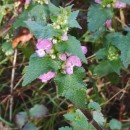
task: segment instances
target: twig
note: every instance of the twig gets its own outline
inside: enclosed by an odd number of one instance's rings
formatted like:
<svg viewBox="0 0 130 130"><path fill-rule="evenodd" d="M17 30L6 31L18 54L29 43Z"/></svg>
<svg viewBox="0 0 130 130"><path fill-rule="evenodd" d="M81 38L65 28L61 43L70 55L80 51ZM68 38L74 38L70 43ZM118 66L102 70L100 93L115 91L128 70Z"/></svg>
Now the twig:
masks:
<svg viewBox="0 0 130 130"><path fill-rule="evenodd" d="M73 3L74 1L75 0L70 0L70 2L65 5L67 6Z"/></svg>
<svg viewBox="0 0 130 130"><path fill-rule="evenodd" d="M104 103L100 105L102 106L106 104L107 104L117 96L122 92L124 93L126 89L130 86L130 80L129 80L126 85L125 88L122 89L118 92L112 97ZM122 96L121 95L121 97L122 97Z"/></svg>
<svg viewBox="0 0 130 130"><path fill-rule="evenodd" d="M126 27L125 20L125 18L124 13L122 9L120 9L120 16L122 23L122 27Z"/></svg>
<svg viewBox="0 0 130 130"><path fill-rule="evenodd" d="M23 75L16 84L13 89L16 89L23 79L24 77Z"/></svg>
<svg viewBox="0 0 130 130"><path fill-rule="evenodd" d="M88 57L87 56L87 60L88 60L96 56L96 54L94 54Z"/></svg>
<svg viewBox="0 0 130 130"><path fill-rule="evenodd" d="M9 116L10 121L12 121L12 117L13 103L13 95L12 97L13 92L14 82L15 72L15 68L17 56L17 49L15 49L13 63L13 65L11 77L10 90L11 98L10 99L10 103Z"/></svg>

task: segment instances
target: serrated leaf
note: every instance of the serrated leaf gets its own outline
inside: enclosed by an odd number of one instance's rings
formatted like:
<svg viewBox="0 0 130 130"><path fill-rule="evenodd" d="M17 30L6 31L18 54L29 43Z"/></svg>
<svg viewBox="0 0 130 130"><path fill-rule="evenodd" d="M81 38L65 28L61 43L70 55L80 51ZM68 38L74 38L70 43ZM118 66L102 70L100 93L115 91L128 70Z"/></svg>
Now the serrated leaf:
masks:
<svg viewBox="0 0 130 130"><path fill-rule="evenodd" d="M27 121L28 117L28 116L26 112L20 112L16 115L16 116L15 120L16 118L16 123L19 128L22 128Z"/></svg>
<svg viewBox="0 0 130 130"><path fill-rule="evenodd" d="M72 130L72 128L67 126L59 128L59 130Z"/></svg>
<svg viewBox="0 0 130 130"><path fill-rule="evenodd" d="M117 121L119 120L113 119L110 121L110 126L111 130L121 130L122 126L121 122Z"/></svg>
<svg viewBox="0 0 130 130"><path fill-rule="evenodd" d="M34 107L29 110L30 116L36 118L40 118L44 116L48 113L48 109L43 105L39 105L37 103Z"/></svg>
<svg viewBox="0 0 130 130"><path fill-rule="evenodd" d="M75 27L76 28L80 28L81 30L81 27L77 21L76 21L79 11L73 11L70 15L70 17L68 19L69 24L68 22L69 26L69 27L74 28Z"/></svg>
<svg viewBox="0 0 130 130"><path fill-rule="evenodd" d="M74 73L75 74L69 75L65 75L61 74L57 75L55 79L54 80L56 84L58 87L58 92L61 96L65 96L68 99L73 102L77 105L83 108L85 108L86 98L85 85L82 80L83 76L81 75L84 75L84 70L82 68L78 68Z"/></svg>
<svg viewBox="0 0 130 130"><path fill-rule="evenodd" d="M22 130L38 130L34 124L30 122L31 123L28 123L24 126Z"/></svg>
<svg viewBox="0 0 130 130"><path fill-rule="evenodd" d="M52 71L56 72L59 68L60 66L60 62L55 60L53 60L47 57L40 58L34 54L34 56L33 54L30 58L29 65L27 68L26 72L24 76L24 79L22 85L24 86L30 83L37 78L42 74L52 70Z"/></svg>
<svg viewBox="0 0 130 130"><path fill-rule="evenodd" d="M87 62L86 58L81 49L81 45L79 41L74 37L73 36L69 36L69 38L66 42L62 42L57 44L57 49L60 53L64 53L67 52L73 55L75 55L79 57L84 63L88 63Z"/></svg>
<svg viewBox="0 0 130 130"><path fill-rule="evenodd" d="M27 25L23 22L26 21L28 18L28 11L26 10L21 13L23 14L21 14L16 18L14 24L13 22L13 27L16 28L20 27L21 26L25 27Z"/></svg>
<svg viewBox="0 0 130 130"><path fill-rule="evenodd" d="M49 6L49 10L52 16L53 15L58 16L59 12L60 12L60 8L59 8L53 4L52 3L48 3L50 4L47 6Z"/></svg>
<svg viewBox="0 0 130 130"><path fill-rule="evenodd" d="M94 32L104 25L106 21L107 20L112 18L113 17L113 13L111 9L109 8L103 8L102 6L98 5L93 5L89 7L88 14L88 29L90 32Z"/></svg>
<svg viewBox="0 0 130 130"><path fill-rule="evenodd" d="M130 5L130 0L119 0L122 2L126 3L126 4Z"/></svg>
<svg viewBox="0 0 130 130"><path fill-rule="evenodd" d="M93 109L96 110L101 110L101 108L99 104L95 102L90 102L88 105L88 107Z"/></svg>
<svg viewBox="0 0 130 130"><path fill-rule="evenodd" d="M57 34L56 32L51 25L45 26L42 25L34 21L25 21L25 22L27 26L30 30L35 36L37 39L41 39L39 38L46 39L51 38Z"/></svg>
<svg viewBox="0 0 130 130"><path fill-rule="evenodd" d="M120 60L116 60L114 61L101 61L94 69L94 75L104 76L109 74L113 72L117 73L119 75L120 74L120 70L121 66Z"/></svg>
<svg viewBox="0 0 130 130"><path fill-rule="evenodd" d="M102 113L99 111L93 111L93 118L99 125L104 126L105 122L105 120Z"/></svg>
<svg viewBox="0 0 130 130"><path fill-rule="evenodd" d="M89 127L88 120L80 110L79 109L74 112L70 113L64 115L65 118L70 121L74 129L75 130L90 130L88 129Z"/></svg>
<svg viewBox="0 0 130 130"><path fill-rule="evenodd" d="M126 35L125 37L123 34L119 33L111 33L106 36L107 42L108 42L117 47L121 52L121 53L120 57L123 63L123 65L127 68L130 63L130 47L129 40L130 42L130 37Z"/></svg>
<svg viewBox="0 0 130 130"><path fill-rule="evenodd" d="M98 59L102 59L106 57L107 56L107 52L106 48L101 48L103 49L99 49L96 53L96 58Z"/></svg>
<svg viewBox="0 0 130 130"><path fill-rule="evenodd" d="M47 6L45 4L43 5L37 5L33 8L31 9L33 10L29 11L29 17L30 15L32 19L37 22L41 24L45 25L46 21L48 16L47 16L49 13Z"/></svg>

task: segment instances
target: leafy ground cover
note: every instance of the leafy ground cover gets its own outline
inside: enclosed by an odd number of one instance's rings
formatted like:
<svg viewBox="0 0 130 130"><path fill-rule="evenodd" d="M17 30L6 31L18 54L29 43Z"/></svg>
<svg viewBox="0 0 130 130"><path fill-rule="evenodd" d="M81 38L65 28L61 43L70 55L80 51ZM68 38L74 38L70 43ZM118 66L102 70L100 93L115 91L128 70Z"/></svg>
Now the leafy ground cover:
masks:
<svg viewBox="0 0 130 130"><path fill-rule="evenodd" d="M130 59L130 30L129 26L130 20L129 18L130 4L129 0L63 0L0 0L0 82L0 130L75 130L129 130L130 126L130 73L129 69Z"/></svg>

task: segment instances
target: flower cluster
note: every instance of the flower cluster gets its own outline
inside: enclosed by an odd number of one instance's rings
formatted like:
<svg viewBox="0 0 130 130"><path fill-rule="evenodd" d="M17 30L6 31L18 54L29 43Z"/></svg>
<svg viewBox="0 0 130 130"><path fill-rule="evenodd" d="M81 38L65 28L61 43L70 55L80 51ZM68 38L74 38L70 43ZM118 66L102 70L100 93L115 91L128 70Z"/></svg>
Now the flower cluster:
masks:
<svg viewBox="0 0 130 130"><path fill-rule="evenodd" d="M117 60L119 58L119 54L117 49L113 46L110 46L108 50L108 57L107 55L108 60L113 61L113 60Z"/></svg>
<svg viewBox="0 0 130 130"><path fill-rule="evenodd" d="M57 20L53 22L53 24L52 25L55 30L59 31L62 35L61 37L57 37L53 38L53 43L56 44L58 40L67 41L68 39L68 35L67 34L69 29L68 26L68 11L67 13L66 9L64 9L60 12L62 13L57 16Z"/></svg>
<svg viewBox="0 0 130 130"><path fill-rule="evenodd" d="M52 48L52 44L51 40L47 39L39 39L37 44L36 45L37 51L36 49L36 54L40 57L44 57L45 55L46 54L50 52Z"/></svg>
<svg viewBox="0 0 130 130"><path fill-rule="evenodd" d="M49 2L49 0L33 0L36 2L42 5L44 4L48 4Z"/></svg>
<svg viewBox="0 0 130 130"><path fill-rule="evenodd" d="M54 22L49 26L52 26L58 33L58 35L48 39L38 39L38 41L36 45L36 52L37 56L41 58L47 55L52 59L58 59L62 61L62 64L60 70L62 69L62 73L70 75L73 74L74 67L78 67L82 66L82 64L78 56L75 56L68 53L62 54L58 54L58 53L55 48L55 44L62 41L67 41L68 39L68 16L69 18L68 13L66 9L62 9L62 10L59 15L58 15L56 20L52 21ZM50 71L45 74L39 76L39 78L42 82L46 82L51 79L55 77L57 73ZM85 54L87 53L87 48L85 46L81 46L81 49L84 55Z"/></svg>
<svg viewBox="0 0 130 130"><path fill-rule="evenodd" d="M76 56L71 55L67 53L63 54L61 54L59 55L59 59L65 62L65 66L64 64L63 67L64 71L62 71L66 74L70 74L69 75L73 74L73 70L75 66L77 67L81 67L82 65L82 64L79 58ZM85 55L87 52L87 48L85 46L81 46L82 51Z"/></svg>
<svg viewBox="0 0 130 130"><path fill-rule="evenodd" d="M96 0L94 1L98 4L100 4L104 7L112 7L120 9L122 8L126 8L126 4L118 0L112 0L108 1L104 0Z"/></svg>
<svg viewBox="0 0 130 130"><path fill-rule="evenodd" d="M69 53L64 53L66 54L60 54L59 57L60 60L64 61L64 69L63 67L64 74L73 74L73 70L75 66L78 67L82 66L82 64L80 60L77 56L70 55ZM38 57L43 57L47 54L50 54L50 56L52 56L51 53L52 53L53 49L52 50L53 45L52 41L49 39L39 39L36 45L37 51L36 49L36 53ZM51 79L55 77L56 75L56 73L54 72L48 71L50 72L48 72L45 74L39 76L39 78L42 82L46 82ZM87 48L85 46L81 46L81 49L84 54L88 53L87 52ZM68 38L65 36L63 36L63 40L65 40ZM52 55L54 56L52 57L50 58L54 59L53 57L55 57L56 57L56 55Z"/></svg>

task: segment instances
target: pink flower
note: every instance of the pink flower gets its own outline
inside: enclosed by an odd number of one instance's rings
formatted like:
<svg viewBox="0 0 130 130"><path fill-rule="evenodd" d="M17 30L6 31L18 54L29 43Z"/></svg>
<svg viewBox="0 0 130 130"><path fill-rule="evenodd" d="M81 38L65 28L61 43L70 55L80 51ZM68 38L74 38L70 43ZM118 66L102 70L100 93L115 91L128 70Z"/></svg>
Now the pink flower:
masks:
<svg viewBox="0 0 130 130"><path fill-rule="evenodd" d="M68 40L68 36L67 33L64 33L61 39L63 41L67 41Z"/></svg>
<svg viewBox="0 0 130 130"><path fill-rule="evenodd" d="M100 4L101 2L101 0L95 0L96 3Z"/></svg>
<svg viewBox="0 0 130 130"><path fill-rule="evenodd" d="M73 74L73 67L75 66L80 67L82 64L80 60L77 56L70 56L66 61L65 70L66 74L70 74L68 75Z"/></svg>
<svg viewBox="0 0 130 130"><path fill-rule="evenodd" d="M65 61L67 58L66 54L60 54L59 57L60 60Z"/></svg>
<svg viewBox="0 0 130 130"><path fill-rule="evenodd" d="M73 74L73 67L71 66L69 67L67 67L65 71L65 73L70 75Z"/></svg>
<svg viewBox="0 0 130 130"><path fill-rule="evenodd" d="M44 74L39 76L38 79L39 79L44 83L45 83L56 76L56 73L51 71L48 72Z"/></svg>
<svg viewBox="0 0 130 130"><path fill-rule="evenodd" d="M37 45L36 44L37 49L43 49L48 53L52 48L52 44L51 40L45 39L39 39Z"/></svg>
<svg viewBox="0 0 130 130"><path fill-rule="evenodd" d="M45 52L43 49L38 49L40 50L36 50L36 54L40 57L44 57L46 53Z"/></svg>
<svg viewBox="0 0 130 130"><path fill-rule="evenodd" d="M114 5L114 8L120 8L118 9L122 8L126 8L126 4L117 0L116 1Z"/></svg>
<svg viewBox="0 0 130 130"><path fill-rule="evenodd" d="M88 51L86 46L81 46L81 47L83 54L86 54L87 52Z"/></svg>
<svg viewBox="0 0 130 130"><path fill-rule="evenodd" d="M82 64L80 60L77 56L70 56L66 61L66 66L75 66L80 67Z"/></svg>
<svg viewBox="0 0 130 130"><path fill-rule="evenodd" d="M112 21L110 18L109 20L107 20L105 24L108 29L112 28L111 27Z"/></svg>
<svg viewBox="0 0 130 130"><path fill-rule="evenodd" d="M32 0L26 0L25 3L27 5L29 5L31 1Z"/></svg>
<svg viewBox="0 0 130 130"><path fill-rule="evenodd" d="M51 40L47 39L39 39L36 45L36 48L39 50L36 50L36 54L40 57L46 56L45 55L45 54L50 52L52 48L52 44Z"/></svg>

